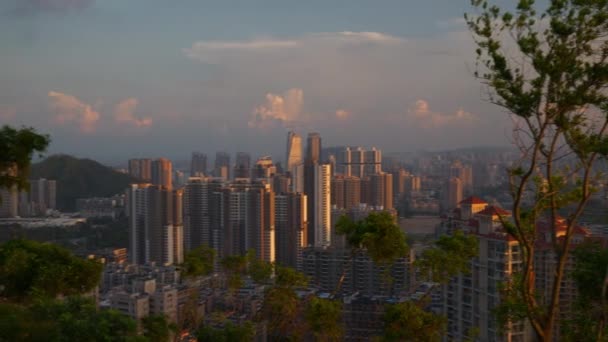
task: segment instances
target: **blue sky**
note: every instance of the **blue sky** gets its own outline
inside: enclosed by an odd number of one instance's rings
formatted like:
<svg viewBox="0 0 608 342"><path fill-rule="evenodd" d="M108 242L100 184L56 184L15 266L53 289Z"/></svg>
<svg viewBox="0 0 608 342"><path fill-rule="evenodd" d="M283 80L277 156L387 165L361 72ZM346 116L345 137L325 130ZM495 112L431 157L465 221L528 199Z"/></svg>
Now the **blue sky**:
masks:
<svg viewBox="0 0 608 342"><path fill-rule="evenodd" d="M510 137L510 122L505 114L483 100L484 88L471 76L474 63L472 43L461 16L470 9L468 0L289 1L31 0L1 0L0 13L0 123L31 125L53 136L51 151L109 160L138 156L187 157L193 149L211 153L217 150L244 151L282 156L287 129L293 128L303 134L313 130L321 132L325 146L342 144L376 146L388 152L484 145L507 145Z"/></svg>

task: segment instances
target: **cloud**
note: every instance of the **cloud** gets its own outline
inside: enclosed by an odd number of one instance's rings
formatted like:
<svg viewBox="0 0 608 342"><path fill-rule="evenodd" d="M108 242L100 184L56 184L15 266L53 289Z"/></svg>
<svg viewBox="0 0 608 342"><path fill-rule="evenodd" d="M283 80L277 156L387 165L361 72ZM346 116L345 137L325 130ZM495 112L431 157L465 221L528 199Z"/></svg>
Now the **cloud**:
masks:
<svg viewBox="0 0 608 342"><path fill-rule="evenodd" d="M266 128L280 126L285 127L301 119L300 116L302 111L303 101L303 90L299 88L293 88L286 91L283 95L279 95L271 93L266 93L266 103L256 107L253 111L248 124L249 128Z"/></svg>
<svg viewBox="0 0 608 342"><path fill-rule="evenodd" d="M81 132L86 133L91 133L95 131L98 122L100 118L100 114L92 108L92 106L82 102L74 96L58 92L51 91L48 93L49 107L55 114L54 121L61 125L73 123L77 124Z"/></svg>
<svg viewBox="0 0 608 342"><path fill-rule="evenodd" d="M191 47L183 49L183 52L188 58L206 63L222 63L226 62L226 57L231 58L238 58L245 54L263 54L267 55L279 52L287 53L297 49L315 49L321 46L333 49L340 48L375 45L397 45L405 42L402 38L378 32L363 32L343 31L341 32L331 32L311 33L289 39L274 38L270 37L231 41L232 40L222 40L200 41L193 43Z"/></svg>
<svg viewBox="0 0 608 342"><path fill-rule="evenodd" d="M462 109L458 109L455 113L444 113L432 111L429 104L426 100L418 99L408 110L406 116L409 122L414 124L422 128L435 128L458 124L471 122L474 118L472 114Z"/></svg>
<svg viewBox="0 0 608 342"><path fill-rule="evenodd" d="M135 98L129 98L116 105L114 112L114 118L117 123L122 124L128 124L132 125L136 127L150 127L152 124L152 118L144 118L140 119L135 117L134 113L138 105L138 100Z"/></svg>
<svg viewBox="0 0 608 342"><path fill-rule="evenodd" d="M33 14L41 12L64 12L76 10L82 10L87 8L93 4L95 0L15 0L14 13L21 15Z"/></svg>
<svg viewBox="0 0 608 342"><path fill-rule="evenodd" d="M336 111L335 114L338 119L342 119L343 120L348 118L349 116L350 118L351 113L343 109L340 109Z"/></svg>

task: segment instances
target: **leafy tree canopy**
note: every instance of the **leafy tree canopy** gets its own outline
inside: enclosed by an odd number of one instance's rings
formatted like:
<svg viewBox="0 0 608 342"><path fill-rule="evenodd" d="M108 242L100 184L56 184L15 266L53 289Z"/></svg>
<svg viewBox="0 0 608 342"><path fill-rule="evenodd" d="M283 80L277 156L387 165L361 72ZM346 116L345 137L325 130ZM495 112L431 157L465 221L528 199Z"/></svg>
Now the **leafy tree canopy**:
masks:
<svg viewBox="0 0 608 342"><path fill-rule="evenodd" d="M0 245L0 296L13 300L19 301L32 299L32 296L46 296L54 298L59 295L67 296L81 294L91 290L99 284L102 268L102 264L95 260L86 260L75 256L67 250L56 245L26 240L12 240Z"/></svg>
<svg viewBox="0 0 608 342"><path fill-rule="evenodd" d="M40 153L45 151L51 139L46 135L38 134L34 128L26 127L18 129L5 125L0 130L0 188L9 188L15 186L21 190L28 189L28 183L31 159L36 152Z"/></svg>

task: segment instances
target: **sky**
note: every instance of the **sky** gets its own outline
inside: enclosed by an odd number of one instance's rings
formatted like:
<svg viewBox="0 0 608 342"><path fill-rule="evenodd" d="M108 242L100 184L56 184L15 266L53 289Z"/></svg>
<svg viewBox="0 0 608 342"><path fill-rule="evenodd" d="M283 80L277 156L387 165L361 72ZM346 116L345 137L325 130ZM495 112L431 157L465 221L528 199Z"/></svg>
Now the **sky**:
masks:
<svg viewBox="0 0 608 342"><path fill-rule="evenodd" d="M472 11L469 0L318 0L296 1L231 0L217 1L189 0L0 0L0 124L27 125L52 136L49 153L65 153L104 160L134 157L188 157L191 152L243 151L258 155L284 156L287 131L294 129L303 136L312 131L320 132L324 146L348 145L375 146L386 152L398 152L478 146L507 146L511 140L511 121L501 109L487 102L486 89L472 76L475 67L474 46L462 15Z"/></svg>

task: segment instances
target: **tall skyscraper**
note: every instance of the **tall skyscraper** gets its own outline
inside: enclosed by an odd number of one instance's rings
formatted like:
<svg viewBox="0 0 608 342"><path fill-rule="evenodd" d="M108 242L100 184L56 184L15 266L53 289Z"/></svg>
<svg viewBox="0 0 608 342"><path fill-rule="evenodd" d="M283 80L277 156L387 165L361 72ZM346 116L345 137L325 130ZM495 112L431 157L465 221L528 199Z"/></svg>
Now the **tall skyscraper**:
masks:
<svg viewBox="0 0 608 342"><path fill-rule="evenodd" d="M131 263L142 264L153 262L163 265L169 265L183 261L183 249L182 198L183 194L182 190L173 190L169 188L145 183L147 184L132 184L127 191L127 211L129 219L129 250Z"/></svg>
<svg viewBox="0 0 608 342"><path fill-rule="evenodd" d="M207 175L207 155L203 153L199 152L193 152L191 157L190 174L191 177L201 177Z"/></svg>
<svg viewBox="0 0 608 342"><path fill-rule="evenodd" d="M191 177L186 185L184 193L184 244L187 251L194 249L202 245L218 249L220 247L213 244L209 213L209 184L208 179L196 177Z"/></svg>
<svg viewBox="0 0 608 342"><path fill-rule="evenodd" d="M221 151L216 153L214 165L214 177L220 177L226 179L230 179L230 173L229 175L230 165L230 155L226 152Z"/></svg>
<svg viewBox="0 0 608 342"><path fill-rule="evenodd" d="M303 163L302 150L302 137L293 131L288 132L287 142L286 165L287 171L292 172L293 168Z"/></svg>
<svg viewBox="0 0 608 342"><path fill-rule="evenodd" d="M128 164L129 170L129 174L133 177L143 182L150 182L152 179L152 170L151 172L152 164L152 159L130 159Z"/></svg>
<svg viewBox="0 0 608 342"><path fill-rule="evenodd" d="M279 265L300 269L302 262L302 249L307 246L306 237L307 224L306 205L306 194L286 193L275 196L275 224L276 246L276 261Z"/></svg>
<svg viewBox="0 0 608 342"><path fill-rule="evenodd" d="M307 147L306 160L307 162L318 163L320 162L321 150L322 146L321 141L321 137L319 133L314 132L308 134L307 143Z"/></svg>
<svg viewBox="0 0 608 342"><path fill-rule="evenodd" d="M56 180L49 180L42 178L37 180L30 180L30 185L29 202L32 207L30 211L34 214L43 214L49 209L53 210L56 209Z"/></svg>
<svg viewBox="0 0 608 342"><path fill-rule="evenodd" d="M332 204L338 209L352 209L362 203L361 198L361 182L359 178L350 176L337 175L332 177L331 186L331 192Z"/></svg>
<svg viewBox="0 0 608 342"><path fill-rule="evenodd" d="M18 216L18 193L17 188L18 187L14 186L8 189L0 188L0 218L10 218Z"/></svg>
<svg viewBox="0 0 608 342"><path fill-rule="evenodd" d="M319 133L308 133L306 153L304 167L304 192L307 197L307 206L308 220L311 226L308 231L307 241L311 244L316 243L317 239L315 238L317 221L316 216L318 212L316 205L317 201L316 190L316 181L317 167L320 161L321 147L321 138Z"/></svg>
<svg viewBox="0 0 608 342"><path fill-rule="evenodd" d="M314 173L314 225L314 247L320 247L329 246L331 243L331 166L328 164L319 164L321 165L316 165Z"/></svg>
<svg viewBox="0 0 608 342"><path fill-rule="evenodd" d="M391 173L382 172L370 176L370 195L368 204L376 207L380 207L386 210L393 209L393 179Z"/></svg>
<svg viewBox="0 0 608 342"><path fill-rule="evenodd" d="M458 207L463 198L463 188L462 181L457 177L451 177L448 181L445 186L445 191L444 200L445 198L444 206L444 210L451 210Z"/></svg>
<svg viewBox="0 0 608 342"><path fill-rule="evenodd" d="M370 176L381 172L382 155L381 151L374 147L370 150L363 151L364 157L363 176Z"/></svg>
<svg viewBox="0 0 608 342"><path fill-rule="evenodd" d="M172 177L173 179L172 165L171 161L165 158L158 158L160 159L153 160L151 169L152 177L152 184L161 186L169 188L172 188Z"/></svg>
<svg viewBox="0 0 608 342"><path fill-rule="evenodd" d="M268 180L274 174L276 174L276 168L270 156L264 156L259 158L256 162L254 167L252 171L252 179L264 179Z"/></svg>
<svg viewBox="0 0 608 342"><path fill-rule="evenodd" d="M241 152L236 153L236 159L234 169L234 178L250 178L251 166L251 157L249 153Z"/></svg>
<svg viewBox="0 0 608 342"><path fill-rule="evenodd" d="M223 255L243 255L250 249L254 249L259 259L270 262L274 262L276 257L275 236L275 196L269 185L263 182L241 180L233 182L222 188L220 200L223 204L224 215L223 220Z"/></svg>

